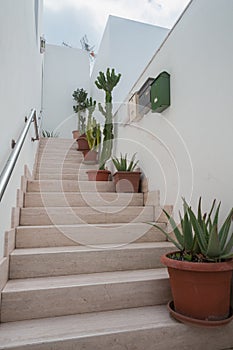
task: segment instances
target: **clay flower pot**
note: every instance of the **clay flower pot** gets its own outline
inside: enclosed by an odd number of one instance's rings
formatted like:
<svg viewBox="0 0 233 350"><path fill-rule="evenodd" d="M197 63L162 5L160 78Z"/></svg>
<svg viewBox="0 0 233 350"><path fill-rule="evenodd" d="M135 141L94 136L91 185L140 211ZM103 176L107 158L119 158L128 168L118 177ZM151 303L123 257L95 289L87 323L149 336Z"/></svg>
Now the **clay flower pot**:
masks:
<svg viewBox="0 0 233 350"><path fill-rule="evenodd" d="M80 138L80 134L79 130L73 130L72 132L74 140L75 138L76 140L79 136Z"/></svg>
<svg viewBox="0 0 233 350"><path fill-rule="evenodd" d="M135 171L117 171L114 175L113 173L113 177L116 187L116 192L123 192L130 193L134 192L137 193L139 189L140 178L141 172Z"/></svg>
<svg viewBox="0 0 233 350"><path fill-rule="evenodd" d="M85 150L89 151L90 150L87 139L85 134L83 134L79 137L78 137L77 141L78 147L77 149L80 151L85 151Z"/></svg>
<svg viewBox="0 0 233 350"><path fill-rule="evenodd" d="M229 322L231 319L230 301L231 283L233 264L233 259L225 262L214 263L210 262L204 263L181 261L168 258L169 254L161 256L161 261L168 269L169 274L174 306L174 311L173 316L181 321L187 320L192 323L211 326L212 325L220 325Z"/></svg>
<svg viewBox="0 0 233 350"><path fill-rule="evenodd" d="M109 179L109 175L110 177L111 172L107 170L89 170L86 172L88 175L88 180L91 181L108 181Z"/></svg>
<svg viewBox="0 0 233 350"><path fill-rule="evenodd" d="M96 164L97 162L97 158L98 152L97 152L93 150L85 150L83 151L82 151L84 158L84 162L92 164Z"/></svg>

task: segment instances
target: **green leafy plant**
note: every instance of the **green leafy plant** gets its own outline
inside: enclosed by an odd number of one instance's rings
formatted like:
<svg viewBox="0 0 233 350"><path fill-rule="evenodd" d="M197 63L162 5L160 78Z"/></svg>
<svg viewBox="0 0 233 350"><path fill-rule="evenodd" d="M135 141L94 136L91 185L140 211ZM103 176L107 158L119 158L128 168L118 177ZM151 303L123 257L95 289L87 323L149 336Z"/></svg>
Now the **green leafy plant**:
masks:
<svg viewBox="0 0 233 350"><path fill-rule="evenodd" d="M128 163L127 159L127 155L126 153L123 157L122 153L120 157L121 158L113 157L112 158L113 163L117 170L118 171L125 171L129 172L134 170L136 167L139 161L135 161L136 153L132 156L132 157L130 161Z"/></svg>
<svg viewBox="0 0 233 350"><path fill-rule="evenodd" d="M86 135L87 139L90 150L95 150L96 152L101 142L101 133L100 124L96 122L96 119L92 116L95 110L96 106L96 101L92 99L92 97L89 98L91 99L87 99L86 101L86 105L88 110L88 113L87 128Z"/></svg>
<svg viewBox="0 0 233 350"><path fill-rule="evenodd" d="M42 133L42 137L47 138L56 138L60 135L58 134L60 133L51 131L45 130L43 128Z"/></svg>
<svg viewBox="0 0 233 350"><path fill-rule="evenodd" d="M219 262L233 257L233 253L231 252L233 245L233 232L230 233L230 230L233 213L233 207L230 211L221 228L218 227L220 204L222 203L219 203L216 210L215 209L216 200L214 200L211 209L209 213L202 213L201 204L201 199L200 197L198 207L198 213L196 216L190 205L189 207L184 198L183 203L184 213L183 218L180 213L180 228L178 228L173 218L164 210L163 210L169 221L175 235L175 240L167 232L157 225L152 224L164 233L168 240L172 242L177 247L180 252L171 255L170 257L174 259L185 260L199 262Z"/></svg>
<svg viewBox="0 0 233 350"><path fill-rule="evenodd" d="M79 89L78 87L78 89L74 91L72 95L74 100L77 102L77 103L78 104L73 106L73 110L78 114L78 125L77 127L81 134L85 133L85 125L86 119L84 113L85 112L87 107L86 102L88 93L83 88Z"/></svg>
<svg viewBox="0 0 233 350"><path fill-rule="evenodd" d="M99 110L105 118L105 123L103 131L104 136L102 149L99 161L99 169L104 171L106 162L111 156L112 152L112 148L114 136L113 131L113 115L112 96L112 92L114 88L118 83L122 74L116 74L114 69L107 68L106 73L100 72L95 82L96 86L101 90L104 90L105 94L105 107L102 107L101 103L98 104Z"/></svg>

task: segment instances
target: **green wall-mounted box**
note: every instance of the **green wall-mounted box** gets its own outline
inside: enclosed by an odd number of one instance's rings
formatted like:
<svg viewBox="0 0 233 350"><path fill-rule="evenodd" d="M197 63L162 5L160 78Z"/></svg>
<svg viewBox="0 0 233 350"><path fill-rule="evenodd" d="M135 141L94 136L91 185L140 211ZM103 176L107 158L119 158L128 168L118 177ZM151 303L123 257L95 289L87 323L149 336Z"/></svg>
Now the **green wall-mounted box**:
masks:
<svg viewBox="0 0 233 350"><path fill-rule="evenodd" d="M170 74L164 71L164 72L160 73L158 77L155 79L151 85L151 94L150 92L151 106L152 112L155 112L160 113L170 106Z"/></svg>

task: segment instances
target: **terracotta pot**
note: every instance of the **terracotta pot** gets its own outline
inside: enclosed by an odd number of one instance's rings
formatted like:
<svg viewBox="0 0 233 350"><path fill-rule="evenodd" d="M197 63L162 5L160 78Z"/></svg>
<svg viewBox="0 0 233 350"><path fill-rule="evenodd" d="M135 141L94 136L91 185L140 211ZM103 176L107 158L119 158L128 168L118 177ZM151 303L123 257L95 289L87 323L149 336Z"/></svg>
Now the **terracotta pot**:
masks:
<svg viewBox="0 0 233 350"><path fill-rule="evenodd" d="M80 134L79 130L74 130L73 132L72 130L73 138L76 139L81 136L80 135Z"/></svg>
<svg viewBox="0 0 233 350"><path fill-rule="evenodd" d="M113 175L114 181L116 185L116 192L138 192L139 188L140 178L141 172L134 171L132 172L122 171L118 171Z"/></svg>
<svg viewBox="0 0 233 350"><path fill-rule="evenodd" d="M91 181L108 181L109 179L109 175L110 177L111 172L107 170L89 170L86 172L88 175L88 180Z"/></svg>
<svg viewBox="0 0 233 350"><path fill-rule="evenodd" d="M82 152L84 156L84 162L91 162L92 164L96 164L97 160L97 158L98 152L97 152L93 150L86 150L82 151Z"/></svg>
<svg viewBox="0 0 233 350"><path fill-rule="evenodd" d="M168 269L174 304L174 309L176 313L198 320L213 321L225 320L230 317L230 300L231 284L233 265L233 259L225 262L215 263L200 263L180 261L169 258L168 254L161 257L161 261Z"/></svg>
<svg viewBox="0 0 233 350"><path fill-rule="evenodd" d="M77 141L78 147L77 149L80 151L88 150L88 151L90 150L87 139L85 134L83 134L79 137L78 137Z"/></svg>

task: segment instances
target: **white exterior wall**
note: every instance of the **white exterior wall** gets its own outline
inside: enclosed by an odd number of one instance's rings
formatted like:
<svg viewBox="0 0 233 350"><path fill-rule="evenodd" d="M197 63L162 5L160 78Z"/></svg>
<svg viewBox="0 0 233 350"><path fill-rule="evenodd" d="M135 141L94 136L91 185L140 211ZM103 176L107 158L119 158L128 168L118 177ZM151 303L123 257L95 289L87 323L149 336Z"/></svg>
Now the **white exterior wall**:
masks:
<svg viewBox="0 0 233 350"><path fill-rule="evenodd" d="M118 131L117 152L130 153L138 152L141 167L148 178L150 190L159 189L161 193L162 204L176 204L178 209L181 205L181 196L185 197L196 209L199 196L203 196L203 208L208 209L214 197L222 201L222 216L225 216L232 206L233 184L233 164L232 160L233 144L232 91L233 72L232 68L233 56L233 42L229 36L233 31L232 15L233 11L233 2L228 0L193 0L189 7L164 44L154 57L132 89L131 93L137 91L143 84L149 76L156 77L162 70L171 73L171 106L161 114L155 113L149 113L139 122L120 127ZM123 116L124 108L119 113L119 119L128 119Z"/></svg>
<svg viewBox="0 0 233 350"><path fill-rule="evenodd" d="M1 145L0 160L0 170L1 172L11 152L11 139L17 140L24 126L24 119L30 112L31 108L36 108L38 116L41 108L41 87L42 65L42 55L40 53L40 37L41 31L40 22L42 6L41 1L38 2L38 19L36 16L37 3L31 0L2 0L0 6L0 69L1 73L0 86L0 119L1 123L0 134ZM21 174L23 175L25 163L32 170L34 161L34 157L38 142L32 143L31 138L34 134L34 129L32 125L10 182L0 204L0 259L3 255L3 246L4 232L10 229L11 225L11 208L16 205L16 192L20 185Z"/></svg>
<svg viewBox="0 0 233 350"><path fill-rule="evenodd" d="M44 72L43 101L43 112L44 116L43 121L43 129L50 131L56 130L58 132L60 137L72 138L72 130L77 129L77 119L76 115L73 111L73 106L75 102L72 97L72 92L78 88L83 88L89 93L90 73L90 67L88 55L86 52L80 49L74 49L60 46L50 45L46 45Z"/></svg>
<svg viewBox="0 0 233 350"><path fill-rule="evenodd" d="M114 97L114 102L118 103L123 101L137 79L142 70L149 61L166 36L169 30L165 28L155 26L117 17L110 15L108 20L91 77L91 93L94 98L103 102L104 96L103 90L99 91L95 85L94 82L100 71L106 72L107 67L114 68L116 72L123 74L120 81L113 93Z"/></svg>

